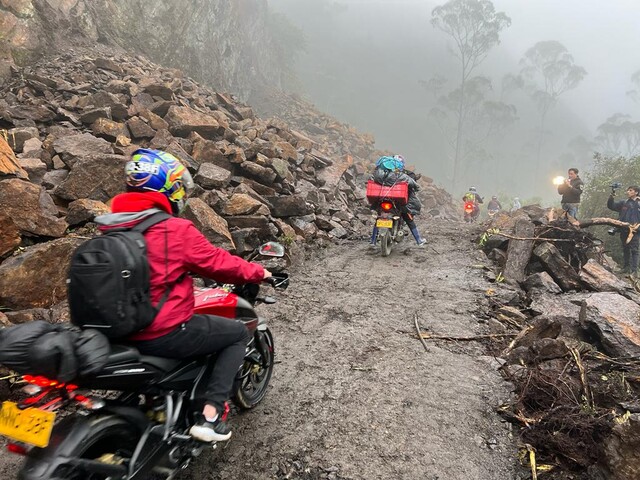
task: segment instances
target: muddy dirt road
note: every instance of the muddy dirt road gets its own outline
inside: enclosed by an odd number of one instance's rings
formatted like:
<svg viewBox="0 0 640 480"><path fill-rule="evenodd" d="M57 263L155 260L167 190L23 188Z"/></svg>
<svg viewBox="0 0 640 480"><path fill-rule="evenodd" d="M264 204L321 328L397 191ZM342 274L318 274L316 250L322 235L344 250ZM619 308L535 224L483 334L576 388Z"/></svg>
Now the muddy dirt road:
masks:
<svg viewBox="0 0 640 480"><path fill-rule="evenodd" d="M515 445L508 425L497 416L493 408L509 395L509 388L496 371L496 365L479 343L429 342L428 353L415 335L414 316L417 312L422 330L441 335L467 336L484 332L474 313L488 285L479 270L471 267L484 259L471 242L470 228L460 223L419 224L428 237L430 246L422 249L407 241L385 258L367 248L364 242L349 242L326 249L293 271L290 289L277 295L279 303L260 307L275 334L278 361L268 396L255 410L233 417L234 437L212 453L206 452L178 478L182 480L325 479L513 480L529 477L517 473ZM0 470L5 478L15 478L19 457L0 453Z"/></svg>
<svg viewBox="0 0 640 480"><path fill-rule="evenodd" d="M479 270L471 267L482 258L470 240L469 226L456 223L418 225L428 233L429 247L420 249L408 241L386 258L368 250L363 241L333 246L292 273L292 284L275 305L261 307L275 334L278 363L267 399L254 411L234 417L234 438L214 455L200 458L181 479L324 479L517 480L515 446L508 427L493 411L510 390L496 371L496 365L479 344L430 343L428 353L415 335L414 312L418 315L421 327L435 334L467 336L482 332L482 326L473 315L479 299L488 287Z"/></svg>

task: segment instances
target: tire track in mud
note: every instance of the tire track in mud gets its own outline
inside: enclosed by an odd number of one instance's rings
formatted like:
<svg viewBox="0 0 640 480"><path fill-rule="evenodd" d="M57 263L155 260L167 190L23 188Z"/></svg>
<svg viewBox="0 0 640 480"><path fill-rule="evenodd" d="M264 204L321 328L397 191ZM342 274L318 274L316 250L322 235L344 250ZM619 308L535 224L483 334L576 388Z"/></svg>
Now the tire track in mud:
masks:
<svg viewBox="0 0 640 480"><path fill-rule="evenodd" d="M509 388L496 371L496 365L479 344L430 343L427 353L415 335L414 312L419 316L421 328L435 334L468 336L482 332L473 311L487 286L479 270L471 267L482 258L470 241L469 227L460 223L435 223L428 225L429 247L421 249L408 242L395 248L387 259L368 249L365 241L331 246L292 272L291 287L278 296L278 304L260 307L274 332L278 362L267 397L255 410L233 417L234 437L212 455L205 454L182 475L181 479L336 479L505 480L520 478L515 471L516 451L509 427L495 413L493 408L508 396Z"/></svg>

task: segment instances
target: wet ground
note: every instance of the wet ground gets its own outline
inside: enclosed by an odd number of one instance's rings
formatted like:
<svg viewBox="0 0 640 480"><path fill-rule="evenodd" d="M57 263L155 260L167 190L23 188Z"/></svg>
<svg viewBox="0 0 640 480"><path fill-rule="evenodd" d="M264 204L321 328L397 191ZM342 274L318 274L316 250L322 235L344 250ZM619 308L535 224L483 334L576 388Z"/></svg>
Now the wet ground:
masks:
<svg viewBox="0 0 640 480"><path fill-rule="evenodd" d="M397 246L388 258L368 249L365 242L347 242L322 250L293 270L290 289L276 294L279 303L260 307L275 335L278 362L267 397L256 409L233 417L234 434L231 440L198 458L179 478L183 480L254 479L340 479L511 480L530 478L518 470L516 445L509 426L495 412L495 407L509 397L509 386L498 373L496 362L478 342L427 341L428 352L417 337L414 321L416 315L422 331L438 335L467 336L486 333L474 313L488 285L475 265L485 260L471 241L470 227L460 223L419 224L429 239L427 248L419 248L411 241ZM14 478L19 457L0 452L1 478Z"/></svg>
<svg viewBox="0 0 640 480"><path fill-rule="evenodd" d="M361 242L349 242L328 248L293 272L291 287L278 296L278 304L261 307L275 335L278 361L269 394L256 410L234 417L235 431L231 441L213 455L201 457L181 479L326 479L506 480L529 477L516 473L517 453L510 427L499 418L493 408L509 397L509 387L497 373L495 361L478 342L428 342L428 352L416 336L415 314L421 329L437 335L469 336L484 332L475 315L477 302L489 286L475 267L484 257L471 242L470 227L458 222L420 225L427 233L429 245L422 249L407 241L385 258Z"/></svg>

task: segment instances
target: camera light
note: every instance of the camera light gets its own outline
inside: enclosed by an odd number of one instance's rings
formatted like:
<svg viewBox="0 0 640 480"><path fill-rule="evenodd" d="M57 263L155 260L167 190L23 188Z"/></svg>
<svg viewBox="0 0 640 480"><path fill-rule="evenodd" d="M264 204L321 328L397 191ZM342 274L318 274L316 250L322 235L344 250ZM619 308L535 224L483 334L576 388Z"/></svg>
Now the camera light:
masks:
<svg viewBox="0 0 640 480"><path fill-rule="evenodd" d="M556 185L560 185L564 183L565 182L565 178L562 176L558 176L553 179L553 184Z"/></svg>

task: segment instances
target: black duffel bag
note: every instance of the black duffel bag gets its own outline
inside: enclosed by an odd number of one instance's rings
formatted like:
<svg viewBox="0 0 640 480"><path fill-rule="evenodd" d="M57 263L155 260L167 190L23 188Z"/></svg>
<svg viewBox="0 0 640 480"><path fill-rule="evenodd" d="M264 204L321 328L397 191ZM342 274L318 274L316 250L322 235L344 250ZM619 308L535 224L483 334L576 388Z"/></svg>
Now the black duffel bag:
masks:
<svg viewBox="0 0 640 480"><path fill-rule="evenodd" d="M20 374L40 375L63 382L67 382L79 377L94 375L106 365L110 351L110 345L108 339L98 331L88 329L84 331L59 325L52 325L43 321L35 321L6 328L0 331L0 363Z"/></svg>

